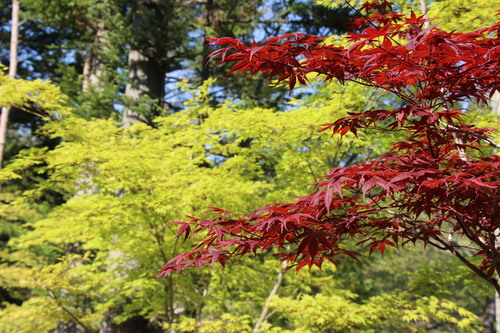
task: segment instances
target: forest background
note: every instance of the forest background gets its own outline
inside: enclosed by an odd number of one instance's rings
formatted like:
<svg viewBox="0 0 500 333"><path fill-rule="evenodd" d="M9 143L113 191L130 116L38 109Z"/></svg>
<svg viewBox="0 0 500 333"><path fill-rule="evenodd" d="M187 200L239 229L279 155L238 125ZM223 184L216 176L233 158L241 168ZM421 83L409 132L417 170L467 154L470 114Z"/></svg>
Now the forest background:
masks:
<svg viewBox="0 0 500 333"><path fill-rule="evenodd" d="M478 332L494 332L494 292L452 257L420 247L363 258L360 263L346 260L319 270L288 271L270 253L244 259L226 266L192 270L157 280L158 268L189 245L175 238L177 222L191 215L211 217L210 206L245 213L270 202L283 202L312 191L315 182L332 167L348 165L380 156L400 134L359 133L358 137L347 134L341 141L319 131L318 125L338 118L349 112L384 105L400 105L401 101L368 87L319 83L289 93L262 78L224 77L227 70L205 62L209 52L203 39L226 36L258 40L292 31L331 36L331 41L341 43L350 19L359 15L345 2L208 0L204 1L22 0L18 74L16 79L8 78L6 65L1 72L0 104L11 109L2 171L0 201L0 266L0 332ZM496 22L493 2L449 0L423 3L444 30L470 31ZM4 65L9 63L11 1L1 1L0 56ZM493 111L472 104L464 105L476 123L497 124ZM395 3L400 12L422 12L422 1Z"/></svg>

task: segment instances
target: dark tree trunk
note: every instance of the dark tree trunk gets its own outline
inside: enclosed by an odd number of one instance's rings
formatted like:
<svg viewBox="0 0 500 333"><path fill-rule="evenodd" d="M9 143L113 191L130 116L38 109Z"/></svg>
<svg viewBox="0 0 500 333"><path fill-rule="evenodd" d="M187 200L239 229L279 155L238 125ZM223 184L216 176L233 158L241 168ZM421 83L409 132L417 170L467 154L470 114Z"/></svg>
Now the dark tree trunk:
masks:
<svg viewBox="0 0 500 333"><path fill-rule="evenodd" d="M136 39L132 44L128 56L128 77L125 94L128 99L128 104L123 113L123 127L127 128L131 125L139 121L150 121L161 112L161 108L163 104L166 69L166 61L167 53L165 49L163 39L167 38L168 31L159 29L153 24L156 22L163 22L165 11L159 1L153 1L139 0L134 3L132 19L133 31ZM138 112L135 108L140 106L144 112L144 103L147 99L151 102L146 113L142 112Z"/></svg>
<svg viewBox="0 0 500 333"><path fill-rule="evenodd" d="M496 333L495 328L495 299L492 297L488 297L486 300L486 306L485 311L483 315L482 321L484 328L484 329L483 333Z"/></svg>

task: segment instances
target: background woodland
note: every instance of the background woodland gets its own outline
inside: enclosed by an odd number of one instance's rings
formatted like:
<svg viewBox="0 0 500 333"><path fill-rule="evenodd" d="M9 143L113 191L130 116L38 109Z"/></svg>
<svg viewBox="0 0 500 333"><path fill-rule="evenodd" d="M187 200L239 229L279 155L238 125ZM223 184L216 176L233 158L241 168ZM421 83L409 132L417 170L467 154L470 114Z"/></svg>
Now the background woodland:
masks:
<svg viewBox="0 0 500 333"><path fill-rule="evenodd" d="M261 77L226 75L230 68L205 61L210 52L204 38L230 37L260 40L293 31L316 35L330 35L331 42L344 43L341 37L350 27L347 22L358 15L348 3L324 1L153 0L21 0L17 77L8 75L12 7L10 1L1 0L0 21L0 105L11 109L0 177L0 332L207 332L494 332L494 291L452 256L420 245L400 251L390 249L354 260L344 260L320 269L287 270L270 252L232 262L225 267L213 266L158 278L158 271L171 258L188 250L194 241L176 238L178 222L194 217L214 218L210 207L221 207L236 213L248 213L270 202L291 202L294 197L309 194L321 177L334 167L351 165L378 157L389 150L391 143L405 139L405 133L360 132L357 136L347 133L341 140L317 126L368 108L398 107L404 102L373 88L318 81L290 93ZM427 2L428 13L443 30L469 31L498 22L493 2L448 0ZM471 102L461 106L478 126L497 126L499 115L489 108ZM422 13L421 1L396 1L397 11Z"/></svg>

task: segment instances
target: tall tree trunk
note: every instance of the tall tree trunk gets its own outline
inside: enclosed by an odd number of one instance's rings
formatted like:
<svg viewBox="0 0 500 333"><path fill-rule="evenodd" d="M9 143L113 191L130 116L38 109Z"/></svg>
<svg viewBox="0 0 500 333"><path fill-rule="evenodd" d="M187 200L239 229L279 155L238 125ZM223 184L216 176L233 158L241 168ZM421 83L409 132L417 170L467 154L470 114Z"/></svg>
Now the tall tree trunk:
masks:
<svg viewBox="0 0 500 333"><path fill-rule="evenodd" d="M495 299L491 297L487 297L485 304L485 309L484 313L482 317L482 323L484 327L483 333L494 333L496 332L495 323L495 314L496 316L495 309L495 303L496 303Z"/></svg>
<svg viewBox="0 0 500 333"><path fill-rule="evenodd" d="M18 55L17 48L18 50L19 34L19 15L20 5L17 0L13 0L12 3L11 37L10 40L10 48L9 71L8 76L11 78L15 78L17 71L18 60L17 59ZM10 109L6 107L2 107L1 111L0 120L0 168L2 168L3 163L7 132L8 120Z"/></svg>
<svg viewBox="0 0 500 333"><path fill-rule="evenodd" d="M163 11L159 0L136 0L134 4L132 18L132 22L134 34L138 36L137 41L132 43L131 49L128 55L128 78L125 91L125 95L129 101L128 105L124 110L122 122L124 129L139 121L147 121L158 115L163 104L166 70L163 64L166 56L166 52L161 45L163 44L162 38L166 38L166 35L160 36L159 29L152 29L152 22L147 21L154 17L159 23L163 21ZM147 98L151 103L148 107L147 114L141 114L134 109L141 101L145 101Z"/></svg>
<svg viewBox="0 0 500 333"><path fill-rule="evenodd" d="M498 115L500 116L500 92L496 90L491 99L491 101L492 111Z"/></svg>
<svg viewBox="0 0 500 333"><path fill-rule="evenodd" d="M85 59L83 70L83 77L82 92L88 92L92 89L97 90L102 90L101 81L104 76L106 71L103 59L103 53L105 50L106 44L108 40L107 35L107 31L104 20L102 17L98 19L96 26L97 31L94 38L94 42L89 46Z"/></svg>
<svg viewBox="0 0 500 333"><path fill-rule="evenodd" d="M125 129L140 121L147 122L149 116L158 114L163 105L164 90L166 70L162 64L166 53L162 54L163 49L158 43L164 37L156 35L157 30L151 29L151 22L147 22L152 16L162 17L161 4L156 0L138 0L133 2L132 22L134 34L138 40L131 43L131 48L128 54L128 78L125 90L126 106L123 112L122 125ZM104 320L99 333L114 333L151 332L148 321L140 317L130 318L120 324L113 323L113 317L119 314L110 311ZM123 256L121 250L111 250L109 256L115 258ZM145 104L149 109L147 114L142 114L134 108L144 109ZM132 261L126 269L132 269L137 263ZM171 314L165 313L170 320ZM166 292L172 288L165 288Z"/></svg>
<svg viewBox="0 0 500 333"><path fill-rule="evenodd" d="M211 49L204 40L203 51L203 57L201 73L201 80L204 81L210 77L209 56ZM214 4L214 0L207 0L206 3L206 27L204 36L206 40L210 36L207 36L207 32L212 25L212 13Z"/></svg>
<svg viewBox="0 0 500 333"><path fill-rule="evenodd" d="M134 110L134 106L138 106L142 98L151 98L154 102L149 106L151 114L157 114L162 106L165 78L165 72L159 70L155 60L151 59L139 50L130 50L128 57L129 74L126 86L125 95L129 100L128 106L124 109L123 118L123 127L127 128L140 121L144 122L148 120L146 115L141 114Z"/></svg>
<svg viewBox="0 0 500 333"><path fill-rule="evenodd" d="M498 292L496 290L495 295L495 331L496 333L500 333L500 296ZM495 114L500 115L500 92L496 90L491 99L491 104L492 110ZM500 229L496 229L495 235L496 235L496 246L498 249L498 238L500 233Z"/></svg>

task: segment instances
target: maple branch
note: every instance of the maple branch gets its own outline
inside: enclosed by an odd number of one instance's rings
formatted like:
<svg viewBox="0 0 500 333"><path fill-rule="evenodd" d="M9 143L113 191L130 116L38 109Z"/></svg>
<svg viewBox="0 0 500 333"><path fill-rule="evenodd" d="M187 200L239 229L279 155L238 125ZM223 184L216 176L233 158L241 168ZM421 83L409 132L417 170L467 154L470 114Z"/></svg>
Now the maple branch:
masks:
<svg viewBox="0 0 500 333"><path fill-rule="evenodd" d="M494 139L489 138L485 135L480 134L473 131L468 131L460 128L450 123L444 124L446 123L441 122L441 124L445 126L445 129L451 132L457 133L468 134L473 136L485 142L490 146L494 148L500 149L500 144L499 144L493 140Z"/></svg>
<svg viewBox="0 0 500 333"><path fill-rule="evenodd" d="M395 90L393 90L387 87L383 87L383 86L371 83L368 82L370 81L361 81L354 79L350 79L348 78L344 80L351 82L359 84L364 86L381 89L385 91L389 92L404 100L410 104L410 105L414 105L417 104L414 100L413 98L406 96L406 95ZM333 76L333 75L326 73L318 71L316 72L327 76Z"/></svg>
<svg viewBox="0 0 500 333"><path fill-rule="evenodd" d="M453 245L446 242L440 239L436 238L434 238L461 261L476 274L485 280L493 285L496 290L496 291L500 293L500 286L498 283L497 279L491 277L486 274L481 270L469 261L458 251L456 249Z"/></svg>
<svg viewBox="0 0 500 333"><path fill-rule="evenodd" d="M471 234L469 229L465 223L464 219L459 212L458 212L454 209L450 207L449 209L455 216L455 217L459 224L463 232L469 240L478 245L481 249L487 253L489 252L489 249L484 242L479 238ZM451 206L452 206L448 199L447 202Z"/></svg>
<svg viewBox="0 0 500 333"><path fill-rule="evenodd" d="M352 166L336 166L317 185L318 190L299 199L295 203L270 205L237 220L228 220L226 215L210 220L191 219L200 224L195 233L203 230L209 233L194 250L174 259L164 269L165 274L193 265L197 266L218 261L222 264L234 256L278 247L278 256L299 268L321 264L325 258L333 262L338 253L355 258L359 254L344 247L343 240L358 237L357 246L383 250L386 244L397 247L420 241L453 254L477 275L491 284L500 292L499 282L491 278L491 274L500 271L496 240L487 232L497 224L496 205L492 214L487 205L499 203L497 198L500 156L494 155L484 158L466 157L466 149L482 149L481 140L496 148L500 145L488 138L488 129L471 129L464 124L463 114L448 107L466 99L476 99L481 102L487 102L486 94L498 85L499 40L486 34L499 28L499 24L470 33L449 33L429 25L425 14L418 17L414 14L405 18L397 14L364 17L371 26L360 32L349 35L353 43L348 48L322 44L324 37L290 34L272 38L260 45L250 45L234 38L211 39L209 43L224 47L212 53L212 57L222 56L221 62L235 62L230 72L261 74L277 79L278 83L287 82L291 91L297 84L307 85L309 74L319 74L326 81L352 82L389 93L402 105L397 108L352 112L325 127L341 137L351 131L355 136L360 129L372 129L408 132L408 140L395 143L389 152L374 160ZM390 6L384 2L365 2L363 9L384 11ZM482 263L477 265L468 260L473 254L470 248L484 256ZM459 234L463 247L453 242L454 232ZM394 38L406 39L405 45L400 45ZM294 252L285 248L290 244L297 248ZM346 0L347 5L360 15L358 10ZM367 26L360 17L358 24ZM418 218L423 213L429 218Z"/></svg>
<svg viewBox="0 0 500 333"><path fill-rule="evenodd" d="M361 13L358 9L351 5L349 1L348 0L344 0L345 3L357 14L361 17L365 19L365 21L373 27L377 29L378 29L378 26L373 23L368 17Z"/></svg>
<svg viewBox="0 0 500 333"><path fill-rule="evenodd" d="M285 271L287 270L288 266L288 261L285 260L282 264L282 267L278 274L274 285L265 302L265 304L261 312L260 316L255 325L252 331L252 333L256 333L259 331L260 327L264 321L268 318L268 314L271 300L277 293L280 286L281 286Z"/></svg>
<svg viewBox="0 0 500 333"><path fill-rule="evenodd" d="M85 332L91 333L96 331L89 328L74 314L65 306L62 303L59 298L53 292L53 291L48 288L44 286L43 289L46 290L48 294L64 312L70 316L72 320L73 320L84 329L84 333Z"/></svg>
<svg viewBox="0 0 500 333"><path fill-rule="evenodd" d="M431 240L429 238L428 243L437 248L444 251L444 250L448 250L448 248L442 245L435 243Z"/></svg>
<svg viewBox="0 0 500 333"><path fill-rule="evenodd" d="M462 139L457 136L456 132L452 132L455 142L457 146L458 153L460 157L460 159L464 161L465 162L467 162L467 156L465 150L459 145L463 145ZM449 110L449 109L443 95L440 95L440 98L442 102L442 107L447 113ZM420 0L423 1L425 0Z"/></svg>
<svg viewBox="0 0 500 333"><path fill-rule="evenodd" d="M310 159L306 158L306 162L308 166L309 171L314 180L315 183L319 182L318 181L318 180L315 173L314 172L312 168L312 166L310 162Z"/></svg>
<svg viewBox="0 0 500 333"><path fill-rule="evenodd" d="M412 63L398 57L384 48L379 45L373 45L377 48L381 49L395 59L415 69L418 69L423 67L416 64ZM348 0L344 0L347 5L359 15L365 19L371 26L378 30L380 30L379 26L375 25L372 21L353 6L352 6ZM401 44L391 36L387 36L390 40L394 42L396 45L401 46ZM430 28L429 27L429 22L425 20L424 25L424 29ZM421 2L425 7L425 0L421 0ZM427 17L426 13L423 14L424 18L427 19Z"/></svg>
<svg viewBox="0 0 500 333"><path fill-rule="evenodd" d="M379 30L379 26L375 25L368 17L363 14L357 9L353 6L352 6L348 0L344 0L345 3L357 14L363 18L373 27L378 30ZM395 43L395 44L400 46L401 44L391 36L388 37ZM389 51L388 54L390 54Z"/></svg>
<svg viewBox="0 0 500 333"><path fill-rule="evenodd" d="M470 241L471 240L474 244L479 245L481 249L487 253L489 252L488 248L479 238L475 237L469 233L469 231L466 227L462 217L461 217L457 211L452 212L455 214L461 226L464 233ZM411 224L409 225L415 226L416 224L410 220L400 214L396 213L389 209L381 207L377 201L371 200L381 209L385 209L386 212L392 215L397 217L406 223ZM424 242L428 242L435 247L442 250L449 250L449 246L442 246L434 242L430 239L423 238L415 234L414 237ZM437 237L433 237L438 241L444 244L441 238ZM500 260L499 263L499 268L498 272L500 272ZM451 237L448 241L451 242ZM452 246L450 242L450 246Z"/></svg>
<svg viewBox="0 0 500 333"><path fill-rule="evenodd" d="M427 130L425 130L428 142L429 148L431 155L434 159L438 159L438 155L434 150L434 146L433 146L430 134L431 133Z"/></svg>

